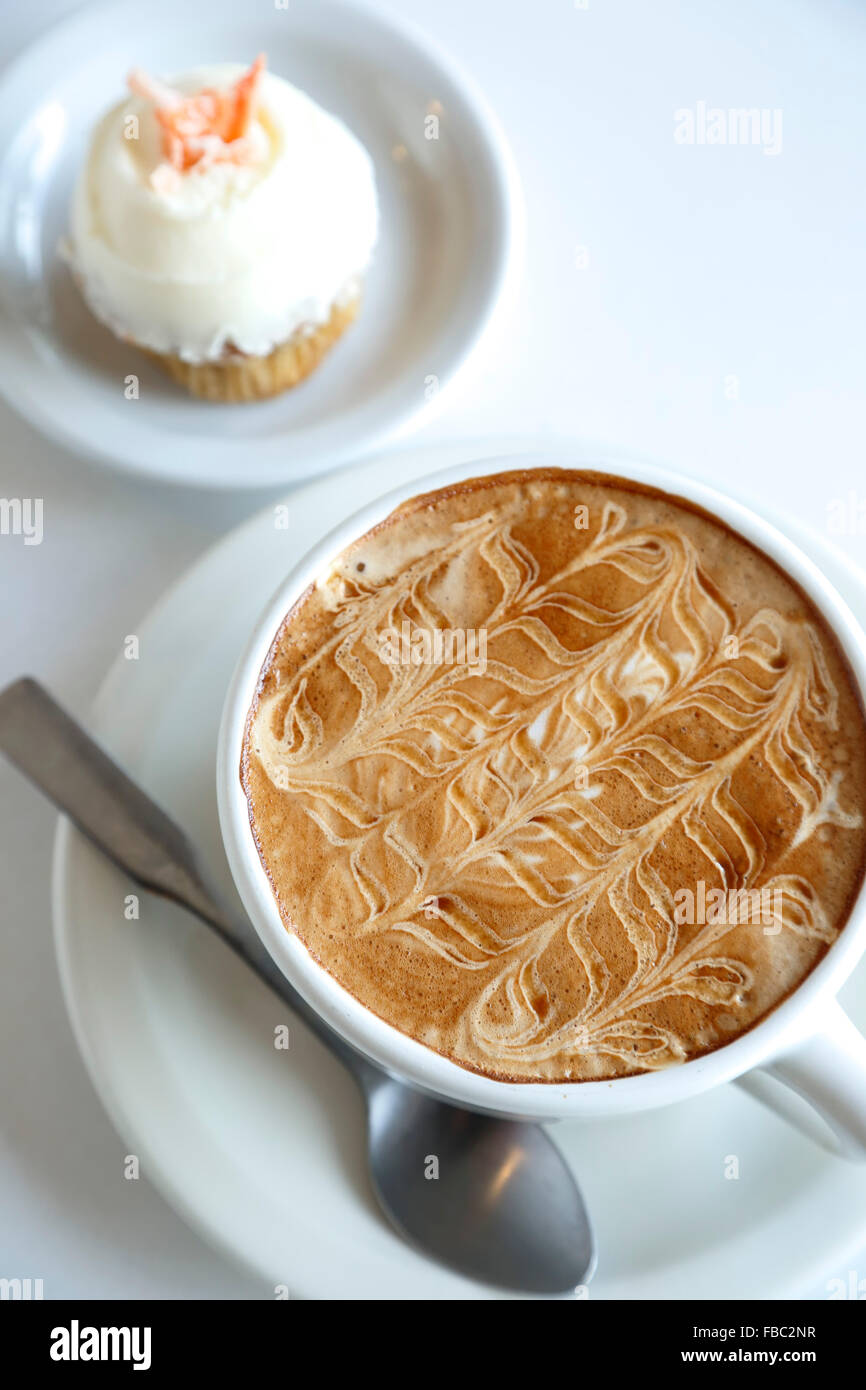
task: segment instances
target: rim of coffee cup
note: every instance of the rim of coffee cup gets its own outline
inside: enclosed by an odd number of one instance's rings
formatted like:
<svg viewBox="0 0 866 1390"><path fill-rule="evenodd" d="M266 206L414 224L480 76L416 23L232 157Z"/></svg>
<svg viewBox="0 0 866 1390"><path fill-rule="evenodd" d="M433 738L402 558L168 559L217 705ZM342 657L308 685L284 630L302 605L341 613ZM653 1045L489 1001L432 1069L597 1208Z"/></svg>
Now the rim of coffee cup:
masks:
<svg viewBox="0 0 866 1390"><path fill-rule="evenodd" d="M264 664L278 630L292 605L348 545L368 532L405 500L474 478L526 469L558 467L591 471L653 487L705 509L775 561L817 607L844 651L866 709L866 634L843 598L814 562L778 528L743 503L700 481L652 464L589 456L559 449L472 461L415 479L375 499L348 516L302 556L268 601L239 659L225 699L217 749L217 795L221 832L232 876L248 916L273 960L321 1018L360 1052L390 1074L462 1106L516 1118L546 1119L634 1112L685 1099L761 1066L820 1028L822 1006L832 1002L866 948L866 883L861 886L841 933L806 978L761 1021L713 1051L679 1064L624 1077L570 1082L505 1082L475 1073L404 1034L364 1006L315 961L297 936L286 929L252 834L248 805L239 774L246 721Z"/></svg>

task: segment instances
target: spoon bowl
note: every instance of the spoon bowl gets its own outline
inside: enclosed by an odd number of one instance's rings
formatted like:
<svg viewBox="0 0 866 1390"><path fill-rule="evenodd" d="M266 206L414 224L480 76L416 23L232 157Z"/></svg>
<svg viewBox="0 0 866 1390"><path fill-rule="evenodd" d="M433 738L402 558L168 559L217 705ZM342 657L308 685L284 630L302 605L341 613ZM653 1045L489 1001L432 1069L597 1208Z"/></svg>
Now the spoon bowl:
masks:
<svg viewBox="0 0 866 1390"><path fill-rule="evenodd" d="M561 1154L540 1125L480 1115L437 1100L384 1077L367 1090L370 1173L378 1201L393 1225L417 1248L469 1276L505 1288L549 1296L572 1293L591 1279L596 1264L593 1232L583 1199Z"/></svg>

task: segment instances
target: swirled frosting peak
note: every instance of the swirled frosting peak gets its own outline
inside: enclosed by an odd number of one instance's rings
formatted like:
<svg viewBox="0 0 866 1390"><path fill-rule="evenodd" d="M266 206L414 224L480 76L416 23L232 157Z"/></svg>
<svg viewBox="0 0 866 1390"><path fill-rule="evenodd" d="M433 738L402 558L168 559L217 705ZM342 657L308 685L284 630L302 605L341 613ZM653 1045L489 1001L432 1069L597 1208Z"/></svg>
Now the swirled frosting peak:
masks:
<svg viewBox="0 0 866 1390"><path fill-rule="evenodd" d="M289 613L274 642L249 719L241 771L258 848L285 922L326 970L378 1016L464 1066L506 1080L585 1081L659 1068L718 1047L750 1027L789 994L822 956L844 922L864 874L866 735L863 710L838 643L805 595L776 565L721 523L676 498L594 473L547 470L496 475L416 499L348 548Z"/></svg>

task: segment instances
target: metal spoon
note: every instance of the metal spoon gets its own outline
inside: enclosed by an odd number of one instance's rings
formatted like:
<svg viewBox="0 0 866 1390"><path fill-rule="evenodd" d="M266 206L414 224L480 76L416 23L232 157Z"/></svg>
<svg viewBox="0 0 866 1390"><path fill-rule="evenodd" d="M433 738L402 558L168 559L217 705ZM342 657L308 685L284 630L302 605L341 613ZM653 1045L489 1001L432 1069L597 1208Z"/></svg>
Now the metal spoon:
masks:
<svg viewBox="0 0 866 1390"><path fill-rule="evenodd" d="M561 1155L540 1125L484 1116L447 1104L391 1078L333 1033L288 982L250 929L207 883L190 842L182 831L108 756L36 681L24 677L0 692L0 750L112 860L142 886L180 904L212 927L229 947L266 981L356 1078L367 1104L369 1167L375 1194L386 1216L406 1240L448 1266L486 1283L538 1294L564 1294L590 1281L595 1265L594 1237L582 1197ZM438 1179L427 1176L432 1158L437 1159Z"/></svg>

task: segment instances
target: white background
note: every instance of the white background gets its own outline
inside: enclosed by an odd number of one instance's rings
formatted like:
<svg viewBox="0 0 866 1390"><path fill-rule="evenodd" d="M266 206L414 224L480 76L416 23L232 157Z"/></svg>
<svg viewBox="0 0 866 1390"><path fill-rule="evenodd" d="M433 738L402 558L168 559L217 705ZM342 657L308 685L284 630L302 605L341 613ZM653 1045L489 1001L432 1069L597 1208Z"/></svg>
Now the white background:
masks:
<svg viewBox="0 0 866 1390"><path fill-rule="evenodd" d="M566 435L654 459L772 504L826 531L831 503L853 490L865 504L866 202L864 195L866 7L854 0L588 0L431 0L400 0L399 11L428 29L480 82L506 129L520 170L528 211L528 268L508 325L446 402L424 440L507 432ZM116 1182L123 1150L90 1086L72 1041L60 996L50 937L49 860L54 818L48 807L3 764L0 788L2 1130L0 1161L0 1275L42 1277L50 1297L263 1297L271 1294L204 1247L146 1183ZM269 499L261 492L218 497L128 482L63 453L0 405L0 495L45 498L44 544L25 548L20 537L0 537L1 682L26 671L40 676L82 717L107 665L167 584L227 529ZM674 110L699 103L782 109L782 152L770 157L759 148L686 147L674 142ZM71 7L62 0L0 0L0 61L4 62ZM866 537L850 533L833 539L862 560Z"/></svg>

